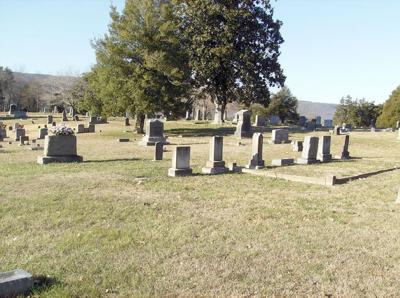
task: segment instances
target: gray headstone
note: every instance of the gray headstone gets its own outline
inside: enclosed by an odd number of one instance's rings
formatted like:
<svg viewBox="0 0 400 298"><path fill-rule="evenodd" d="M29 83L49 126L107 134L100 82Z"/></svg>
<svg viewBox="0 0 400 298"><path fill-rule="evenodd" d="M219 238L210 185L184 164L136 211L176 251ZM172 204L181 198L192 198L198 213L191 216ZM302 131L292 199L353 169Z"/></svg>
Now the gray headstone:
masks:
<svg viewBox="0 0 400 298"><path fill-rule="evenodd" d="M168 176L174 177L177 176L181 176L190 175L192 174L192 170L190 167L190 146L177 146L174 151L173 154L172 162L172 166L168 171Z"/></svg>
<svg viewBox="0 0 400 298"><path fill-rule="evenodd" d="M15 131L15 141L19 141L21 136L25 136L25 129L21 128L17 128Z"/></svg>
<svg viewBox="0 0 400 298"><path fill-rule="evenodd" d="M47 124L51 124L53 121L53 116L52 115L48 115L47 118Z"/></svg>
<svg viewBox="0 0 400 298"><path fill-rule="evenodd" d="M39 128L38 131L38 135L37 139L44 139L47 134L48 136L48 129L46 128Z"/></svg>
<svg viewBox="0 0 400 298"><path fill-rule="evenodd" d="M265 117L266 116L260 115L256 115L255 120L255 126L260 127L265 127L266 122Z"/></svg>
<svg viewBox="0 0 400 298"><path fill-rule="evenodd" d="M252 143L252 156L250 161L246 168L253 169L259 169L264 167L265 165L263 158L263 137L262 133L255 133L253 134Z"/></svg>
<svg viewBox="0 0 400 298"><path fill-rule="evenodd" d="M164 159L163 158L163 150L164 144L161 142L156 142L155 144L154 159L155 161L160 160Z"/></svg>
<svg viewBox="0 0 400 298"><path fill-rule="evenodd" d="M240 139L243 138L249 138L252 136L251 117L251 113L247 110L242 110L237 113L239 118L238 122L236 127L235 136Z"/></svg>
<svg viewBox="0 0 400 298"><path fill-rule="evenodd" d="M62 121L68 121L66 110L63 110L62 115Z"/></svg>
<svg viewBox="0 0 400 298"><path fill-rule="evenodd" d="M164 126L163 122L157 119L150 119L146 121L146 133L141 142L140 141L140 145L148 146L151 145L155 145L156 142L161 142L164 144L168 144L165 137L164 136Z"/></svg>
<svg viewBox="0 0 400 298"><path fill-rule="evenodd" d="M200 121L201 119L201 110L199 109L198 108L195 112L195 121Z"/></svg>
<svg viewBox="0 0 400 298"><path fill-rule="evenodd" d="M303 143L303 149L301 157L297 159L297 163L300 164L311 164L316 162L317 161L316 157L317 157L318 148L318 144L319 140L318 137L310 136L306 136Z"/></svg>
<svg viewBox="0 0 400 298"><path fill-rule="evenodd" d="M15 270L6 272L0 272L0 297L15 297L21 295L25 295L29 294L30 290L33 285L32 275L25 271L20 269Z"/></svg>
<svg viewBox="0 0 400 298"><path fill-rule="evenodd" d="M268 142L271 144L276 144L289 143L288 130L284 129L276 129L272 130L272 136L270 141Z"/></svg>
<svg viewBox="0 0 400 298"><path fill-rule="evenodd" d="M126 126L130 126L130 122L128 117L125 117L124 120L124 125Z"/></svg>
<svg viewBox="0 0 400 298"><path fill-rule="evenodd" d="M85 131L85 129L84 124L78 124L76 128L76 133L84 133Z"/></svg>
<svg viewBox="0 0 400 298"><path fill-rule="evenodd" d="M341 154L340 158L343 159L350 159L350 154L348 150L349 148L349 135L345 135L343 145Z"/></svg>
<svg viewBox="0 0 400 298"><path fill-rule="evenodd" d="M317 159L322 162L326 162L331 160L332 158L332 156L330 152L331 142L331 136L322 136L319 138L318 147Z"/></svg>
<svg viewBox="0 0 400 298"><path fill-rule="evenodd" d="M304 116L300 116L299 119L299 125L303 127L305 127L307 120L308 119Z"/></svg>
<svg viewBox="0 0 400 298"><path fill-rule="evenodd" d="M206 167L202 168L202 172L206 174L219 174L228 172L228 169L229 168L225 167L225 163L223 160L223 137L221 136L215 136L211 138L210 143L209 159L206 163Z"/></svg>

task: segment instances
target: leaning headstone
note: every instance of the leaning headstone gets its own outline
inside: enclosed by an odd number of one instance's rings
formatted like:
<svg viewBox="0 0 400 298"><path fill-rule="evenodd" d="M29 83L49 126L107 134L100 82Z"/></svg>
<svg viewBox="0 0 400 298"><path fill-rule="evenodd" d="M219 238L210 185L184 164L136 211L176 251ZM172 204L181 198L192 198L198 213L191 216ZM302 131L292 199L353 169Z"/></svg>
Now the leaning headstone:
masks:
<svg viewBox="0 0 400 298"><path fill-rule="evenodd" d="M210 140L209 159L206 163L206 167L202 167L202 173L207 174L219 174L228 172L228 168L226 166L225 168L225 163L223 160L223 137L221 136L215 136Z"/></svg>
<svg viewBox="0 0 400 298"><path fill-rule="evenodd" d="M127 117L125 117L124 120L124 125L126 126L130 126L129 118Z"/></svg>
<svg viewBox="0 0 400 298"><path fill-rule="evenodd" d="M265 127L266 122L265 117L266 116L261 115L257 115L256 114L255 121L254 125L258 127Z"/></svg>
<svg viewBox="0 0 400 298"><path fill-rule="evenodd" d="M19 141L21 136L25 136L25 129L21 128L17 128L15 131L15 141Z"/></svg>
<svg viewBox="0 0 400 298"><path fill-rule="evenodd" d="M83 160L82 156L77 155L77 140L75 135L46 135L44 143L44 156L38 157L37 163L42 164L46 164L54 162L80 162Z"/></svg>
<svg viewBox="0 0 400 298"><path fill-rule="evenodd" d="M33 285L32 275L25 271L21 269L16 269L16 270L5 272L0 272L0 297L15 297L23 295L23 296L28 295Z"/></svg>
<svg viewBox="0 0 400 298"><path fill-rule="evenodd" d="M66 110L63 110L62 115L62 121L68 121Z"/></svg>
<svg viewBox="0 0 400 298"><path fill-rule="evenodd" d="M340 159L350 159L350 154L348 150L349 146L349 137L351 136L347 135L346 135L344 139L344 141L341 154Z"/></svg>
<svg viewBox="0 0 400 298"><path fill-rule="evenodd" d="M303 148L303 141L301 141L295 140L291 142L292 146L292 151L297 152L302 152Z"/></svg>
<svg viewBox="0 0 400 298"><path fill-rule="evenodd" d="M253 134L252 143L252 156L250 161L246 168L253 169L259 169L264 168L265 162L264 164L263 155L263 137L262 133L255 133Z"/></svg>
<svg viewBox="0 0 400 298"><path fill-rule="evenodd" d="M47 134L48 136L48 129L46 128L39 128L38 132L38 136L37 139L44 139Z"/></svg>
<svg viewBox="0 0 400 298"><path fill-rule="evenodd" d="M163 122L157 119L148 119L146 123L146 135L145 135L140 143L140 145L148 146L153 145L157 142L161 142L164 144L168 144L165 137L164 136L164 126Z"/></svg>
<svg viewBox="0 0 400 298"><path fill-rule="evenodd" d="M154 159L155 161L162 160L163 158L163 150L164 144L161 142L156 142L155 145L154 155Z"/></svg>
<svg viewBox="0 0 400 298"><path fill-rule="evenodd" d="M190 146L179 146L177 147L176 147L173 153L172 163L172 167L168 169L168 176L174 177L179 176L183 176L190 175L192 174L192 170L190 167Z"/></svg>
<svg viewBox="0 0 400 298"><path fill-rule="evenodd" d="M47 118L47 124L51 124L53 121L53 116L52 115L48 115Z"/></svg>
<svg viewBox="0 0 400 298"><path fill-rule="evenodd" d="M297 159L297 163L300 164L311 164L316 162L317 161L316 156L317 158L318 144L319 140L318 137L310 136L306 136L303 143L303 149L301 157Z"/></svg>
<svg viewBox="0 0 400 298"><path fill-rule="evenodd" d="M249 138L252 136L251 117L251 113L247 110L242 110L238 112L238 114L239 120L236 127L235 136L240 139L243 138Z"/></svg>
<svg viewBox="0 0 400 298"><path fill-rule="evenodd" d="M331 160L332 158L332 156L330 152L331 142L331 136L322 136L319 138L318 147L317 160L321 161L322 162L327 162Z"/></svg>
<svg viewBox="0 0 400 298"><path fill-rule="evenodd" d="M270 141L269 139L269 144L276 144L289 143L288 130L284 129L276 129L272 130L272 136Z"/></svg>

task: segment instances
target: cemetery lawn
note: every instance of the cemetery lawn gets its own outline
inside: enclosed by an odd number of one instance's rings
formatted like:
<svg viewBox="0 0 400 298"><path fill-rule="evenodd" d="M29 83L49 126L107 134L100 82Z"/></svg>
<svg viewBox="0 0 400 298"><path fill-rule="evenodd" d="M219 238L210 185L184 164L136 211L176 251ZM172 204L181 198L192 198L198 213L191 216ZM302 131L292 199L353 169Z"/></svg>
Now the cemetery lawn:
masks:
<svg viewBox="0 0 400 298"><path fill-rule="evenodd" d="M248 163L251 151L250 140L241 140L241 147L233 136L234 126L228 124L220 128L211 124L195 124L191 122L166 122L166 133L171 143L191 145L194 176L182 178L167 177L174 145L167 146L163 161L153 162L153 147L142 147L137 144L141 136L126 131L133 127L124 127L122 119L111 119L109 124L96 125L96 133L78 135L78 154L82 155L85 162L78 164L63 164L37 165L36 158L43 153L3 142L0 157L0 272L21 268L33 274L36 282L33 296L46 297L199 296L400 296L400 205L395 204L400 178L400 169L333 187L306 184L236 173L216 176L199 175L208 157L208 141L216 133L224 134L224 158L226 162ZM352 132L350 138L350 155L356 158L348 161L317 165L284 167L264 170L314 177L333 175L340 177L393 167L400 165L400 145L394 132ZM290 144L269 145L270 131L264 134L264 156L267 165L275 158L298 157L300 153L292 152ZM38 115L34 125L30 120L23 121L31 139L37 135L37 125L43 125L46 117ZM332 136L332 155L338 155L343 136ZM291 133L289 138L301 140L307 135L323 135L319 133ZM131 143L117 143L116 138L131 138ZM16 121L5 120L9 126ZM77 124L70 121L72 128Z"/></svg>

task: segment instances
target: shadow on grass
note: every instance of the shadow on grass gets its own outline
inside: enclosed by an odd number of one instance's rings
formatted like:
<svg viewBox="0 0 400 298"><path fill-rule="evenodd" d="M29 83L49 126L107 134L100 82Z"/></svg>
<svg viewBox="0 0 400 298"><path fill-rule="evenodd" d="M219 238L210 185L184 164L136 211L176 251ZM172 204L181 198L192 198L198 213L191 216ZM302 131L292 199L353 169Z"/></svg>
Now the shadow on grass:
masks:
<svg viewBox="0 0 400 298"><path fill-rule="evenodd" d="M35 275L37 276L33 276L33 286L31 290L31 292L35 295L40 295L41 293L54 286L61 285L62 283L58 280L54 278L43 275Z"/></svg>
<svg viewBox="0 0 400 298"><path fill-rule="evenodd" d="M167 133L171 135L181 135L184 137L194 137L209 136L213 136L217 135L224 136L229 135L234 133L235 129L234 127L219 127L217 128L179 128L166 130L166 134Z"/></svg>
<svg viewBox="0 0 400 298"><path fill-rule="evenodd" d="M142 160L144 159L134 158L120 158L122 159L117 159L101 160L84 160L83 163L103 163L112 162L129 161L133 161Z"/></svg>

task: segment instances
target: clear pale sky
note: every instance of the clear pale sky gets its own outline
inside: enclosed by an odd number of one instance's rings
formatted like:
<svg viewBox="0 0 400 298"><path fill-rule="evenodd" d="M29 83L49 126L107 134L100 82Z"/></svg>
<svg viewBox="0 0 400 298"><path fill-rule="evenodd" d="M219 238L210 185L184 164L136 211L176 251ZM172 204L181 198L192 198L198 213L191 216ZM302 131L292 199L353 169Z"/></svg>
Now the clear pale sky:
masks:
<svg viewBox="0 0 400 298"><path fill-rule="evenodd" d="M281 49L282 53L280 60L287 78L286 84L298 99L334 103L338 102L342 96L349 94L355 98L365 98L380 103L387 99L393 89L400 84L400 0L279 0L271 2L275 9L275 17L283 21L282 34L285 40ZM88 70L95 61L94 53L89 41L106 33L109 20L109 9L111 2L122 10L125 0L45 0L0 0L0 66L7 66L16 71L49 74L78 74Z"/></svg>

